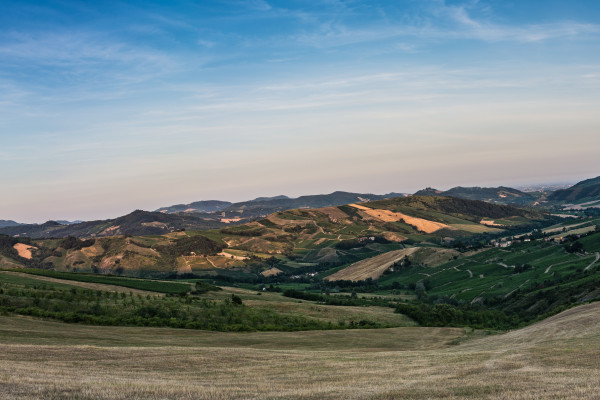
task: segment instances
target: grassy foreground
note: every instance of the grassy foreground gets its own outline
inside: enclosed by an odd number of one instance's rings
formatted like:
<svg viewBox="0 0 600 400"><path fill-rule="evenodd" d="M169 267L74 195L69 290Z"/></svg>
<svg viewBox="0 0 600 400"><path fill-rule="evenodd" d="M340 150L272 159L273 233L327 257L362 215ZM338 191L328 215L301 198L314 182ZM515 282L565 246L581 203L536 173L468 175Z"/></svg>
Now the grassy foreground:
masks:
<svg viewBox="0 0 600 400"><path fill-rule="evenodd" d="M569 399L595 398L600 379L600 302L571 309L530 327L500 335L471 339L453 347L449 343L464 340L464 330L454 328L397 328L382 330L246 333L212 333L161 328L94 327L28 319L24 317L0 317L0 399L62 398L95 399L137 398L164 399L213 399L246 398L279 399L309 398L387 399L466 398L518 399L552 398Z"/></svg>

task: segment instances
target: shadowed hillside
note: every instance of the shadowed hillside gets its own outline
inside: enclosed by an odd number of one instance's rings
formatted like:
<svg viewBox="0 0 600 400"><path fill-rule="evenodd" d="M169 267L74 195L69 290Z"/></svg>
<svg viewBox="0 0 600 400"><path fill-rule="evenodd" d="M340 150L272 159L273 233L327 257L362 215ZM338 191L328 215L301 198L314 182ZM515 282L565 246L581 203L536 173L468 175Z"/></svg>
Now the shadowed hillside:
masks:
<svg viewBox="0 0 600 400"><path fill-rule="evenodd" d="M427 188L419 191L414 194L416 196L446 196L472 200L479 200L497 204L524 205L531 205L536 201L538 196L512 188L502 186L493 188L479 187L455 187L446 191L441 191L431 188Z"/></svg>
<svg viewBox="0 0 600 400"><path fill-rule="evenodd" d="M341 205L366 201L404 196L404 194L398 193L391 193L383 195L379 195L368 193L354 193L337 191L329 194L315 195L307 195L296 198L292 198L282 195L270 197L261 197L251 200L237 203L219 202L219 208L210 211L217 211L227 218L241 218L246 219L266 216L275 212L301 208L318 208ZM209 212L206 206L207 201L203 201L185 205L181 205L162 208L156 211L162 211L170 213L177 212Z"/></svg>
<svg viewBox="0 0 600 400"><path fill-rule="evenodd" d="M188 204L181 204L160 208L156 210L156 212L171 213L187 212L202 213L206 213L217 212L222 210L226 208L232 204L231 202L215 200L207 200L205 201L199 201Z"/></svg>
<svg viewBox="0 0 600 400"><path fill-rule="evenodd" d="M113 220L89 222L66 226L55 223L37 227L39 235L60 237L64 235L97 238L95 243L68 247L60 240L35 241L23 239L18 246L31 246L27 253L16 255L16 242L7 247L6 263L19 263L27 266L92 272L97 271L135 275L153 273L202 273L235 269L254 274L275 267L284 275L293 275L298 268L311 267L321 269L355 262L419 243L434 246L459 240L467 241L481 233L496 235L508 230L525 229L531 225L543 223L547 217L542 213L477 201L442 197L413 196L317 209L297 209L278 212L257 221L235 226L221 224L221 229L201 232L200 236L210 239L226 250L222 252L206 252L204 248L191 246L188 253L175 253L167 251L174 242L199 236L193 230L196 225L205 223L192 214L169 214L138 211ZM168 233L183 228L187 231ZM273 257L269 264L262 260ZM123 237L124 233L138 237Z"/></svg>
<svg viewBox="0 0 600 400"><path fill-rule="evenodd" d="M152 235L163 234L183 229L199 230L216 228L226 225L212 218L206 218L198 214L169 214L137 210L129 214L115 219L83 222L65 225L52 220L42 224L30 224L0 228L0 234L38 238L48 238L53 237L60 238L69 236L84 237L101 237L128 234L129 235Z"/></svg>
<svg viewBox="0 0 600 400"><path fill-rule="evenodd" d="M595 178L589 179L582 181L567 189L558 190L548 196L548 201L581 203L585 201L600 200L600 176Z"/></svg>

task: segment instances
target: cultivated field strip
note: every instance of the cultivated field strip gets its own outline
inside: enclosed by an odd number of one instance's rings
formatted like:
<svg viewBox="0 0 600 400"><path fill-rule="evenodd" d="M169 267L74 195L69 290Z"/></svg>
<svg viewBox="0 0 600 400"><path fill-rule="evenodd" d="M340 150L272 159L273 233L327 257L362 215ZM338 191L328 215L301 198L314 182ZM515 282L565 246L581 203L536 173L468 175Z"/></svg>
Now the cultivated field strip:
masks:
<svg viewBox="0 0 600 400"><path fill-rule="evenodd" d="M419 248L407 248L409 249L404 249L392 251L357 262L325 278L326 280L333 281L341 280L358 281L364 280L369 278L376 279L380 277L383 273L386 270L396 262L407 256L409 256L416 252Z"/></svg>

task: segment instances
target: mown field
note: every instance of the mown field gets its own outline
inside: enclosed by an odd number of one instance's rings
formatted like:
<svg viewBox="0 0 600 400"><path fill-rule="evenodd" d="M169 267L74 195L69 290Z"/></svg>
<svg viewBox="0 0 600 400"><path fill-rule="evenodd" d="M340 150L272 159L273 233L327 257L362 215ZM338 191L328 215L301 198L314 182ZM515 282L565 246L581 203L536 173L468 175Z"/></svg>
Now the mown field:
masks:
<svg viewBox="0 0 600 400"><path fill-rule="evenodd" d="M350 206L286 211L257 222L206 232L180 232L159 236L106 238L101 240L55 239L25 244L36 247L22 265L34 265L37 257L46 269L0 270L0 399L45 398L110 399L116 398L197 399L255 398L278 399L307 398L312 399L485 398L594 398L600 379L600 303L584 304L600 298L600 233L589 233L596 220L552 226L549 235L566 234L565 242L543 239L544 232L531 230L527 240L504 248L489 248L491 237L502 240L497 231L485 229L487 237L446 227L427 235L415 228L463 225L479 229L482 216L507 226L537 219L538 215L513 215L513 209L482 207L467 216L464 202L411 199L401 203L376 202L372 211ZM128 274L152 262L160 268L160 279L146 280L98 273ZM14 256L16 238L2 237L4 257ZM260 273L268 268L282 271L267 278ZM391 221L409 210L415 218ZM402 245L391 239L395 234L407 239ZM455 248L449 248L447 238L456 238Z"/></svg>
<svg viewBox="0 0 600 400"><path fill-rule="evenodd" d="M571 399L596 398L600 377L600 302L572 309L535 325L501 335L483 336L455 328L398 328L378 330L248 333L213 333L160 328L94 327L36 320L22 317L0 317L0 397L4 399L114 399L131 398L174 399L445 399Z"/></svg>

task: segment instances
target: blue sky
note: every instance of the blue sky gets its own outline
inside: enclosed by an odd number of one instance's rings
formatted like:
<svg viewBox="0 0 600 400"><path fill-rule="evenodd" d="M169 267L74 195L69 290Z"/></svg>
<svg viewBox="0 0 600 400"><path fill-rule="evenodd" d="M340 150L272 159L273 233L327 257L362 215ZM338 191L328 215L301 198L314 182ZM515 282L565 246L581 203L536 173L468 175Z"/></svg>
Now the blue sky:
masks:
<svg viewBox="0 0 600 400"><path fill-rule="evenodd" d="M121 1L117 2L7 1L0 16L0 186L0 219L43 222L48 219L86 219L114 217L139 208L151 210L166 205L205 199L243 200L259 196L285 194L292 196L344 190L364 192L412 192L428 185L443 189L458 185L516 185L529 183L574 181L598 175L600 79L600 3L593 1L408 0L388 1Z"/></svg>

